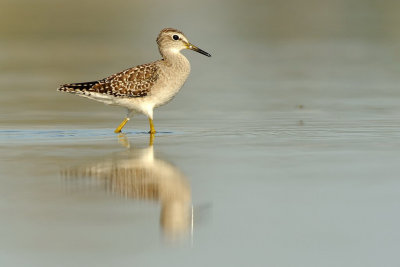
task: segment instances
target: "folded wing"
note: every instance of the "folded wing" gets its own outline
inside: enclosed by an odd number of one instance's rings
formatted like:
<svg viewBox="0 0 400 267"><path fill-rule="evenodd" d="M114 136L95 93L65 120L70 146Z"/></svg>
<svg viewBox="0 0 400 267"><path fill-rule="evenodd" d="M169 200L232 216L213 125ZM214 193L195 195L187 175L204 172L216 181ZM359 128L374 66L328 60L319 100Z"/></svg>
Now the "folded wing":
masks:
<svg viewBox="0 0 400 267"><path fill-rule="evenodd" d="M154 63L142 65L122 71L107 78L101 80L82 83L74 83L62 85L57 90L62 91L90 96L91 93L96 93L118 97L144 97L151 93L151 90L158 78L158 66Z"/></svg>

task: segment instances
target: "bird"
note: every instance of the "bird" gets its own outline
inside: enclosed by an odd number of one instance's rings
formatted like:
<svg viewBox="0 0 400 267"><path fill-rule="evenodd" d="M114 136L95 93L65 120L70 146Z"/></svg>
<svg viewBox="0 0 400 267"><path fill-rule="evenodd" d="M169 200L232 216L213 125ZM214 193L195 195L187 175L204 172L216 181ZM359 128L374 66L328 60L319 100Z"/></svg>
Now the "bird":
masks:
<svg viewBox="0 0 400 267"><path fill-rule="evenodd" d="M187 49L195 51L208 57L212 55L190 43L184 33L174 28L165 28L160 31L156 40L161 59L151 63L139 65L122 71L112 75L106 78L90 82L75 83L63 84L56 90L78 95L110 105L115 105L127 108L127 114L125 118L113 132L120 133L122 129L134 114L141 113L148 117L150 129L149 134L155 134L156 132L153 121L153 117L154 109L171 101L179 91L184 84L188 77L191 69L189 60L181 53L182 50Z"/></svg>

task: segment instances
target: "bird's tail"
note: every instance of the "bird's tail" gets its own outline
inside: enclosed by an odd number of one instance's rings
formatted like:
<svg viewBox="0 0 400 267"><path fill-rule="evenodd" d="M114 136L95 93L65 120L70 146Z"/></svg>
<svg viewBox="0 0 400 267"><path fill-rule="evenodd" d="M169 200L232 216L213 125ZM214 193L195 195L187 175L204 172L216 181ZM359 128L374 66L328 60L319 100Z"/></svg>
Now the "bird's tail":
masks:
<svg viewBox="0 0 400 267"><path fill-rule="evenodd" d="M71 93L83 93L90 90L92 88L101 81L91 81L93 82L74 83L61 85L57 90L60 91Z"/></svg>

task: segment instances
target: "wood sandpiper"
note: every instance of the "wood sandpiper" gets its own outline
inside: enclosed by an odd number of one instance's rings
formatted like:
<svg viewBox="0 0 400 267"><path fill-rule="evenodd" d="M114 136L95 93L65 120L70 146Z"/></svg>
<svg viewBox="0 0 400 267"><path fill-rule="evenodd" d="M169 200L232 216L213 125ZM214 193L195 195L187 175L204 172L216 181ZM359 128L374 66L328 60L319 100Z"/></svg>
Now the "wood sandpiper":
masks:
<svg viewBox="0 0 400 267"><path fill-rule="evenodd" d="M59 87L57 91L63 91L92 99L106 104L122 106L127 108L127 116L113 132L119 133L134 113L141 113L147 116L149 120L151 134L156 133L153 123L153 109L167 103L177 94L188 77L190 70L190 64L188 60L180 51L186 49L193 50L206 56L211 57L211 55L190 43L184 34L180 31L170 28L166 28L161 31L157 38L157 43L162 59L154 62L133 67L100 80L89 82L65 84Z"/></svg>

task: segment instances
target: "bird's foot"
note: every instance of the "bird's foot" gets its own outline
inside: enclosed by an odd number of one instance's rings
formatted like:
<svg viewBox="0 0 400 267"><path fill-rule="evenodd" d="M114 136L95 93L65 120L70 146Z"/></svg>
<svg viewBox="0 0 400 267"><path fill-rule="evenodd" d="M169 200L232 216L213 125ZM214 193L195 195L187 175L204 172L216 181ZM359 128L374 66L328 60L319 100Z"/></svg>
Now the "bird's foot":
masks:
<svg viewBox="0 0 400 267"><path fill-rule="evenodd" d="M129 117L128 117L124 119L119 126L115 129L114 133L120 133L122 129L129 120Z"/></svg>

